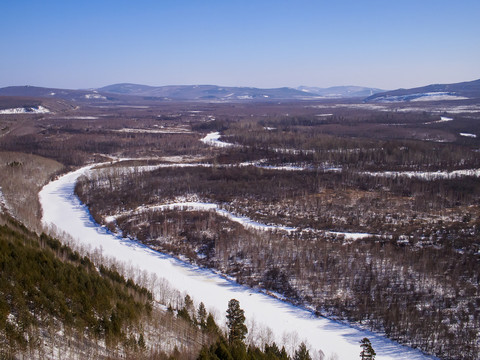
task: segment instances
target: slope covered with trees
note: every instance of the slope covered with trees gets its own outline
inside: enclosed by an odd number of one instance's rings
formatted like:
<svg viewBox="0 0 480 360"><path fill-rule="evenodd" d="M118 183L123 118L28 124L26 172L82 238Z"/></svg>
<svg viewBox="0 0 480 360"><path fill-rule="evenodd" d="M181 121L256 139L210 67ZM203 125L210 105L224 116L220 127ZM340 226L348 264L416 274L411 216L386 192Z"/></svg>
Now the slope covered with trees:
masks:
<svg viewBox="0 0 480 360"><path fill-rule="evenodd" d="M43 234L39 237L8 216L2 214L0 223L0 358L10 359L25 356L30 358L53 359L68 357L82 359L125 358L166 359L174 350L179 358L191 358L196 356L202 343L209 344L211 336L194 324L167 312L153 302L152 292L124 277L113 268L97 267L86 257L61 244L58 240Z"/></svg>

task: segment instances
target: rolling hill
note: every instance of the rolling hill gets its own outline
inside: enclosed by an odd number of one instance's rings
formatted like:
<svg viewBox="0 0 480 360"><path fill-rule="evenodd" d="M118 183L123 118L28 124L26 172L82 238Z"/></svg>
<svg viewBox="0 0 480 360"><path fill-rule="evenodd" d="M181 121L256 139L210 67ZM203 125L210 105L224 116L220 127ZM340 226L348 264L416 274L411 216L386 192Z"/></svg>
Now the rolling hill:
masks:
<svg viewBox="0 0 480 360"><path fill-rule="evenodd" d="M398 102L421 101L462 100L480 98L480 78L479 80L449 84L434 84L422 87L407 89L401 89L378 93L368 97L363 101L368 102Z"/></svg>

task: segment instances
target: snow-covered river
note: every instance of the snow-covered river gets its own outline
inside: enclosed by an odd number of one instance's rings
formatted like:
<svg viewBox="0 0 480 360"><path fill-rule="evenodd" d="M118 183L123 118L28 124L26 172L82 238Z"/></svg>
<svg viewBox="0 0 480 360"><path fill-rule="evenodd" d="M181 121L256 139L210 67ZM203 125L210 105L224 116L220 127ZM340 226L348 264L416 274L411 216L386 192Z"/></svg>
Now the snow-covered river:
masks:
<svg viewBox="0 0 480 360"><path fill-rule="evenodd" d="M134 241L121 238L95 223L86 208L74 194L74 185L79 176L89 171L90 167L85 167L74 172L69 173L50 183L43 188L39 195L43 210L43 221L46 226L55 225L57 229L68 233L81 244L94 249L101 249L103 253L125 263L167 279L178 290L189 294L198 302L203 301L208 309L224 316L228 301L233 298L238 299L245 313L248 322L254 320L256 327L267 326L271 329L277 343L289 342L293 348L303 340L310 345L312 352L322 350L327 359L336 354L339 360L358 359L360 351L359 341L364 337L369 337L377 354L377 360L398 359L434 359L413 349L399 345L383 337L370 332L356 329L329 319L314 317L312 313L235 283L207 269L203 269L154 251Z"/></svg>

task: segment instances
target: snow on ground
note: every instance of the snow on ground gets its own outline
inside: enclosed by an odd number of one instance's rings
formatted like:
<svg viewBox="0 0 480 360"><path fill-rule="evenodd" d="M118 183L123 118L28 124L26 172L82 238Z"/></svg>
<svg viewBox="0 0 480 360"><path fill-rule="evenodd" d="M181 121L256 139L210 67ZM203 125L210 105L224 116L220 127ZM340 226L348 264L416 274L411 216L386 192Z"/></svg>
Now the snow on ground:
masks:
<svg viewBox="0 0 480 360"><path fill-rule="evenodd" d="M453 93L443 92L429 92L427 93L418 93L402 95L387 95L376 98L375 101L388 103L391 102L417 102L436 101L459 100L464 100L468 99L467 97L459 96Z"/></svg>
<svg viewBox="0 0 480 360"><path fill-rule="evenodd" d="M198 302L203 301L207 309L223 316L219 321L223 321L229 299L235 298L239 300L248 320L254 319L256 326L268 326L273 332L276 343L282 343L287 339L297 339L295 346L301 341L307 341L313 350L322 350L326 357L336 354L339 360L358 359L360 350L359 341L364 337L369 337L377 354L377 360L401 359L409 360L434 359L408 347L399 345L382 336L366 331L360 330L326 318L317 318L310 312L238 284L207 269L197 267L152 250L143 245L128 239L124 239L109 232L106 228L98 226L93 220L87 209L74 194L74 185L77 178L88 171L92 165L67 174L48 184L43 188L39 195L43 210L43 223L47 226L55 225L57 229L70 235L83 245L102 251L106 254L149 273L155 273L159 276L167 278L178 290L189 294Z"/></svg>
<svg viewBox="0 0 480 360"><path fill-rule="evenodd" d="M471 176L480 177L480 169L464 169L466 170L444 171L431 172L413 171L394 171L372 172L360 172L360 174L381 177L400 177L419 178L427 180L444 179L450 179L458 177L467 176Z"/></svg>
<svg viewBox="0 0 480 360"><path fill-rule="evenodd" d="M375 236L374 234L364 233L356 233L342 232L330 231L326 231L326 234L339 235L344 237L344 239L349 240L358 240L373 236Z"/></svg>
<svg viewBox="0 0 480 360"><path fill-rule="evenodd" d="M430 122L422 123L426 125L440 123L453 121L455 119L448 117L442 116L441 115L440 120Z"/></svg>
<svg viewBox="0 0 480 360"><path fill-rule="evenodd" d="M184 211L184 210L205 211L213 211L219 215L227 218L232 221L236 222L247 228L258 230L268 231L279 230L288 232L292 232L297 230L296 228L279 225L268 225L257 222L247 217L239 216L220 208L218 204L201 202L177 202L175 203L158 205L148 206L142 206L134 210L133 213L139 213L152 210L155 211L173 210L178 209ZM119 216L124 214L121 214L108 217L104 220L108 222L115 220ZM129 212L125 214L129 214L132 212Z"/></svg>
<svg viewBox="0 0 480 360"><path fill-rule="evenodd" d="M221 136L219 132L213 132L208 134L203 138L200 141L208 145L214 146L217 147L231 147L235 145L230 143L224 142L219 140Z"/></svg>
<svg viewBox="0 0 480 360"><path fill-rule="evenodd" d="M469 133L459 133L460 136L466 137L477 138L477 135Z"/></svg>
<svg viewBox="0 0 480 360"><path fill-rule="evenodd" d="M480 113L480 105L459 105L443 104L439 105L434 108L422 107L420 103L416 103L416 106L404 106L409 103L405 103L400 107L395 107L377 104L340 104L318 105L306 106L308 107L322 109L347 108L360 109L383 111L388 112L392 111L399 112L420 112L427 111L431 113L440 114L446 113L455 114L468 113L473 114Z"/></svg>
<svg viewBox="0 0 480 360"><path fill-rule="evenodd" d="M199 140L204 143L212 146L219 147L233 147L231 146L237 147L241 146L241 145L224 142L220 141L219 139L221 136L219 132L213 132L208 134L203 138ZM278 153L285 154L314 154L316 150L304 150L284 148L274 148L273 151ZM301 168L290 169L288 166L284 168L280 167L268 167L271 168L276 168L280 170L301 170ZM266 128L269 129L276 129L274 128Z"/></svg>
<svg viewBox="0 0 480 360"><path fill-rule="evenodd" d="M262 231L284 231L290 233L306 230L301 228L297 228L281 225L270 225L258 222L255 221L245 216L238 216L222 208L217 204L198 201L193 201L198 199L198 196L193 196L191 201L178 201L166 204L145 206L140 206L133 210L105 217L106 223L115 221L119 217L121 216L137 214L149 211L182 210L180 211L213 211L217 214L230 220L238 223L246 228ZM328 235L342 236L347 240L357 240L379 235L367 233L358 233L317 230L317 233L324 233Z"/></svg>
<svg viewBox="0 0 480 360"><path fill-rule="evenodd" d="M50 110L40 105L41 106L28 107L12 108L8 109L0 110L0 114L37 114L50 113Z"/></svg>
<svg viewBox="0 0 480 360"><path fill-rule="evenodd" d="M409 101L415 102L424 101L438 101L459 100L465 100L469 97L465 97L451 94L444 92L433 92L429 93L419 94L420 96Z"/></svg>
<svg viewBox="0 0 480 360"><path fill-rule="evenodd" d="M87 99L100 99L104 100L108 99L104 96L97 93L93 93L95 94L86 94L85 97Z"/></svg>
<svg viewBox="0 0 480 360"><path fill-rule="evenodd" d="M97 116L65 116L67 117L62 117L57 119L63 119L84 120L95 120L100 118Z"/></svg>
<svg viewBox="0 0 480 360"><path fill-rule="evenodd" d="M6 200L2 191L2 189L0 186L0 213L4 213L3 212L4 207L6 210L7 206Z"/></svg>
<svg viewBox="0 0 480 360"><path fill-rule="evenodd" d="M177 134L192 133L189 129L185 128L176 127L174 128L170 128L148 129L141 129L127 128L116 130L112 130L116 132L133 133L142 133L163 134Z"/></svg>

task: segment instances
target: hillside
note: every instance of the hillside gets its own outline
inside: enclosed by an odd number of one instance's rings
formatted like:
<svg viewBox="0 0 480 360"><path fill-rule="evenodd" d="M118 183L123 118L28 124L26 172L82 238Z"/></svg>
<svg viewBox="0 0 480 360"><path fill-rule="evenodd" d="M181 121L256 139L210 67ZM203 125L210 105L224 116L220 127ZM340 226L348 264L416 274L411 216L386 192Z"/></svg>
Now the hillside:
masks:
<svg viewBox="0 0 480 360"><path fill-rule="evenodd" d="M454 100L476 99L480 98L480 78L479 80L449 84L434 84L426 86L408 89L401 89L378 93L366 98L364 102L386 102L419 101L431 101Z"/></svg>
<svg viewBox="0 0 480 360"><path fill-rule="evenodd" d="M78 90L64 89L40 87L25 85L27 86L13 86L0 88L0 96L19 97L41 98L54 99L58 99L74 101L89 102L95 102L111 100L105 94L101 94L93 90Z"/></svg>
<svg viewBox="0 0 480 360"><path fill-rule="evenodd" d="M142 358L147 359L165 359L174 352L176 358L196 358L202 344L207 345L217 337L213 334L207 334L192 322L168 312L154 302L150 291L122 275L113 267L95 264L88 258L71 249L52 237L43 234L39 237L5 214L0 214L0 318L0 358L7 359L23 356L39 359L58 359L65 358L88 359ZM163 341L157 342L160 335Z"/></svg>

